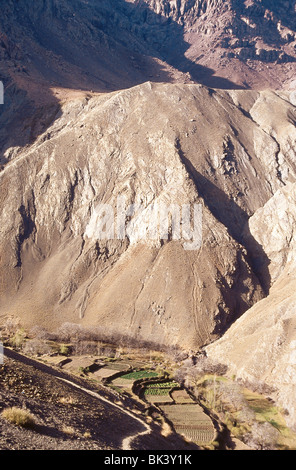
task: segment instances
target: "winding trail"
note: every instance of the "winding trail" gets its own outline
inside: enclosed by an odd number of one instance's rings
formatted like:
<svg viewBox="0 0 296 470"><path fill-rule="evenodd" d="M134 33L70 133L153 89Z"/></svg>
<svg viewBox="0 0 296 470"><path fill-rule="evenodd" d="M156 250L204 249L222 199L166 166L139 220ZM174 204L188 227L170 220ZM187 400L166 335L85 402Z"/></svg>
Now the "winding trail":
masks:
<svg viewBox="0 0 296 470"><path fill-rule="evenodd" d="M96 392L85 388L73 382L63 378L57 377L58 379L63 381L71 386L73 386L86 393L100 400L105 402L110 405L118 409L144 426L146 429L145 431L129 436L122 441L122 450L133 450L131 447L131 442L136 438L151 433L151 427L141 419L133 414L133 413L129 411L124 409L118 405L101 396Z"/></svg>
<svg viewBox="0 0 296 470"><path fill-rule="evenodd" d="M57 371L53 368L34 359L29 358L6 347L4 349L4 358L7 357L33 367L40 371L68 384L69 386L77 389L101 401L106 403L110 406L119 410L126 415L130 417L145 428L143 432L138 432L127 437L122 440L122 444L121 446L122 450L132 450L132 443L137 437L147 435L152 433L150 426L144 421L133 413L116 404L110 400L100 395L99 393L84 387L74 380L76 379L70 380L64 372Z"/></svg>

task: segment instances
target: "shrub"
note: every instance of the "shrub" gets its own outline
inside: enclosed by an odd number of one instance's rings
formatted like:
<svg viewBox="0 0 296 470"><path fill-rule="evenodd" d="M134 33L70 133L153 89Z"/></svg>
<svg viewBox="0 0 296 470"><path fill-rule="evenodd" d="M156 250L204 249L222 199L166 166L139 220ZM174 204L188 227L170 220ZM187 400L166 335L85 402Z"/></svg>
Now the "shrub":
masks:
<svg viewBox="0 0 296 470"><path fill-rule="evenodd" d="M250 434L245 441L250 447L259 450L271 450L275 447L279 434L279 433L270 423L266 422L260 423L257 422L253 424L251 433Z"/></svg>
<svg viewBox="0 0 296 470"><path fill-rule="evenodd" d="M167 437L170 436L173 432L171 426L165 421L163 421L162 424L161 430L161 434L163 437Z"/></svg>
<svg viewBox="0 0 296 470"><path fill-rule="evenodd" d="M60 403L66 405L75 405L76 403L75 399L74 399L70 396L68 397L61 397L59 400Z"/></svg>
<svg viewBox="0 0 296 470"><path fill-rule="evenodd" d="M198 358L195 365L192 370L193 374L197 377L202 376L208 374L222 376L226 374L228 368L227 365L216 362L204 356Z"/></svg>
<svg viewBox="0 0 296 470"><path fill-rule="evenodd" d="M180 383L185 383L187 387L189 386L193 386L203 377L207 375L213 375L222 376L226 374L228 367L224 364L213 361L205 356L200 357L195 359L195 361L190 358L184 361L182 366L177 370L175 371L174 378Z"/></svg>
<svg viewBox="0 0 296 470"><path fill-rule="evenodd" d="M75 341L72 346L72 353L75 355L97 355L98 353L98 346L97 342L91 341Z"/></svg>
<svg viewBox="0 0 296 470"><path fill-rule="evenodd" d="M57 340L65 342L69 342L77 340L80 336L81 330L81 326L77 324L69 323L65 322L67 323L62 324L57 331Z"/></svg>
<svg viewBox="0 0 296 470"><path fill-rule="evenodd" d="M14 335L10 340L11 345L16 348L21 348L23 345L25 341L26 335L25 331L21 328L17 330Z"/></svg>
<svg viewBox="0 0 296 470"><path fill-rule="evenodd" d="M9 317L5 322L2 329L3 329L3 334L8 337L12 337L20 327L20 321L19 319L14 317Z"/></svg>
<svg viewBox="0 0 296 470"><path fill-rule="evenodd" d="M64 425L62 428L62 432L70 436L76 435L75 434L75 430L72 426Z"/></svg>
<svg viewBox="0 0 296 470"><path fill-rule="evenodd" d="M42 340L37 339L33 339L26 342L23 348L23 352L26 354L39 356L38 355L50 354L52 351L51 347L44 341Z"/></svg>
<svg viewBox="0 0 296 470"><path fill-rule="evenodd" d="M68 356L70 353L70 349L67 345L63 344L61 344L59 350L59 354L62 355Z"/></svg>
<svg viewBox="0 0 296 470"><path fill-rule="evenodd" d="M16 407L9 407L11 408L7 408L2 411L1 416L6 420L13 424L26 428L34 428L36 424L35 421L34 416L28 411L27 410Z"/></svg>
<svg viewBox="0 0 296 470"><path fill-rule="evenodd" d="M30 330L29 335L31 337L40 340L53 340L55 339L54 335L53 335L50 333L43 327L36 325Z"/></svg>

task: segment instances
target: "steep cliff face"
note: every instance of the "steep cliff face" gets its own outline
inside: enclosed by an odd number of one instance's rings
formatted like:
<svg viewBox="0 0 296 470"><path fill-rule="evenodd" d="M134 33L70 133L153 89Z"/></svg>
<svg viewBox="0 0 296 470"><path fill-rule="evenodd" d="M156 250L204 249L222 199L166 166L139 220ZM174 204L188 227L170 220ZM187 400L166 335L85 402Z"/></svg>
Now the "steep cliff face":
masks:
<svg viewBox="0 0 296 470"><path fill-rule="evenodd" d="M37 3L27 0L19 0L18 2L8 1L1 7L0 30L0 55L4 60L5 71L2 63L0 73L6 75L8 69L20 86L31 88L35 85L49 87L64 87L102 91L120 89L147 81L185 82L189 80L218 88L281 88L290 86L295 77L296 42L295 33L295 2L291 1L279 4L275 2L223 0L115 0L111 3L105 0L85 2L81 0L67 1L43 0Z"/></svg>
<svg viewBox="0 0 296 470"><path fill-rule="evenodd" d="M296 379L295 350L296 346L295 323L295 298L296 276L295 253L295 226L296 220L295 203L296 187L294 182L279 191L261 208L251 217L248 224L250 232L254 238L262 247L268 258L268 269L272 285L269 295L254 306L228 330L222 339L207 348L208 356L221 360L229 366L229 373L235 374L239 378L245 379L251 382L267 384L273 390L272 396L287 412L287 421L291 426L296 427L296 411L294 390Z"/></svg>
<svg viewBox="0 0 296 470"><path fill-rule="evenodd" d="M118 0L114 2L100 1L87 2L79 0L70 1L43 0L36 2L28 0L2 2L0 21L0 80L4 82L5 94L4 106L0 106L0 165L6 164L7 158L2 156L8 148L11 155L19 148L30 143L52 123L59 111L61 102L68 98L69 92L73 97L82 90L90 93L103 92L127 88L149 80L167 82L187 79L183 74L154 56L144 41L135 36L129 19L125 1Z"/></svg>
<svg viewBox="0 0 296 470"><path fill-rule="evenodd" d="M33 143L9 161L0 175L1 195L1 315L16 314L26 324L44 324L51 329L66 320L91 324L97 323L111 330L145 340L196 348L217 338L238 317L262 297L266 272L257 268L253 254L254 246L265 263L265 255L252 232L245 236L243 229L249 217L261 207L289 180L295 180L295 163L287 158L279 159L279 151L286 155L293 108L285 95L213 91L198 85L158 85L147 83L129 90L91 98L87 96L65 103L61 113L52 126ZM149 210L157 204L167 207L174 203L179 208L185 204L202 206L202 246L190 250L184 249L184 242L176 236L171 221L167 240L145 235L149 226ZM125 237L118 237L116 232L108 239L98 236L97 219L99 203L109 204L115 218L119 196L124 197L126 205L134 203L142 204L143 210L134 216ZM256 114L263 119L268 102L274 102L283 110L280 131L269 121L273 130L270 134L249 116Z"/></svg>
<svg viewBox="0 0 296 470"><path fill-rule="evenodd" d="M147 80L149 73L156 80L158 75L163 80L167 79L166 65L155 60L147 55L147 47L133 34L125 7L126 1L116 0L114 4L106 1L96 2L43 0L37 3L30 0L21 0L17 2L9 1L2 5L0 23L0 53L4 60L1 71L11 74L19 84L26 84L30 92L29 81L33 81L31 88L35 84L46 88L54 86L88 90L105 91L128 87Z"/></svg>

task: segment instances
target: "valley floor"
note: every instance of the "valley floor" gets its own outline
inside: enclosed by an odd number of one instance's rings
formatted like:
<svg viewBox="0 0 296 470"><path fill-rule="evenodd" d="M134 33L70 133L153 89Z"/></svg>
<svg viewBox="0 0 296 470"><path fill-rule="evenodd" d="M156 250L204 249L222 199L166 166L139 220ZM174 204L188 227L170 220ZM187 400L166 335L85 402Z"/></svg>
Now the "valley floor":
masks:
<svg viewBox="0 0 296 470"><path fill-rule="evenodd" d="M9 407L16 407L27 410L34 416L35 424L32 429L26 429L12 424L0 417L0 449L7 450L128 450L133 440L138 439L136 448L163 449L179 449L188 450L198 448L195 444L186 442L180 436L173 434L168 437L163 436L161 427L153 423L148 424L140 405L133 400L129 399L122 400L118 393L80 377L68 374L56 367L47 365L5 348L5 362L0 371L1 390L0 395L0 405L1 411Z"/></svg>

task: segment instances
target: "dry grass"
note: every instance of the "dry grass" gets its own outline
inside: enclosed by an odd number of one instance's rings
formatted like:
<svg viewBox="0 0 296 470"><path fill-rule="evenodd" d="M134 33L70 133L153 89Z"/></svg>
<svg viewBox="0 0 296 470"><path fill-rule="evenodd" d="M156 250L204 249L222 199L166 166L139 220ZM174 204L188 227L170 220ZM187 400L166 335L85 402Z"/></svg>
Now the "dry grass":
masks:
<svg viewBox="0 0 296 470"><path fill-rule="evenodd" d="M11 407L3 410L1 414L2 418L3 418L13 424L19 426L26 428L34 428L36 424L34 416L28 411L24 409L16 407Z"/></svg>
<svg viewBox="0 0 296 470"><path fill-rule="evenodd" d="M76 404L76 401L70 396L68 397L61 397L59 400L60 403L63 404L68 405L72 405Z"/></svg>
<svg viewBox="0 0 296 470"><path fill-rule="evenodd" d="M62 432L65 434L73 436L75 433L75 429L71 426L64 425L62 428Z"/></svg>

